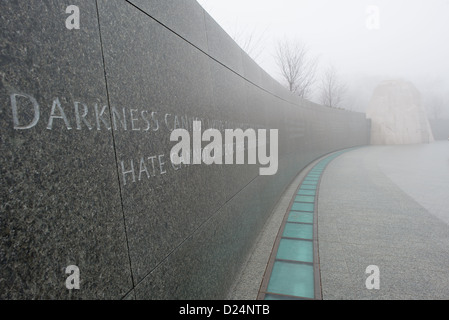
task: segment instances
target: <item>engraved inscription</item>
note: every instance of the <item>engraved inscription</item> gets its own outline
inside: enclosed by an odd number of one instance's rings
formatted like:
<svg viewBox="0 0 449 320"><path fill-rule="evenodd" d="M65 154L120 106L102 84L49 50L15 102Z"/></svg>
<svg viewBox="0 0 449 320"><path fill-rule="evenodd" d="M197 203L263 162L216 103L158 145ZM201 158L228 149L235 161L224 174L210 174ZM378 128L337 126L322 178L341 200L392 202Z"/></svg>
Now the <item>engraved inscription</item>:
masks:
<svg viewBox="0 0 449 320"><path fill-rule="evenodd" d="M268 167L260 168L260 175L269 175L277 173L277 132L270 135L270 142L266 143L266 129L259 125L252 125L223 120L201 118L193 116L164 113L159 110L154 110L109 106L98 102L88 103L78 100L71 103L65 97L56 97L46 104L41 104L32 96L25 93L12 93L10 97L12 113L12 122L14 130L35 130L42 129L51 131L64 130L75 132L83 131L92 133L100 131L129 132L138 132L154 135L163 133L169 134L172 142L182 139L174 146L169 154L155 150L154 154L144 156L140 155L124 159L118 159L119 171L124 185L141 182L171 172L176 172L185 167L192 164L243 164L245 157L244 152L247 151L248 164L256 164L256 159L260 160L258 164ZM267 156L268 146L270 146L270 154ZM191 141L193 146L191 152L190 148ZM207 146L203 146L204 142L208 142ZM192 131L192 139L189 138Z"/></svg>

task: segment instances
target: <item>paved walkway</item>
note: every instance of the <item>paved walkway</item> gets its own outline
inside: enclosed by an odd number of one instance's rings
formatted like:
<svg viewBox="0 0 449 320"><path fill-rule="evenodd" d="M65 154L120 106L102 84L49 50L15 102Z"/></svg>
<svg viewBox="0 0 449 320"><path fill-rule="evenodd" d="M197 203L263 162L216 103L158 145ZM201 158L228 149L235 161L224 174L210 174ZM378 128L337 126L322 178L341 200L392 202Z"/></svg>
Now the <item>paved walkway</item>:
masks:
<svg viewBox="0 0 449 320"><path fill-rule="evenodd" d="M401 146L369 146L344 153L329 164L324 172L319 189L318 206L318 238L322 291L323 299L449 299L449 141L442 141L427 145ZM367 290L365 282L369 275L364 272L369 265L377 265L380 272L380 289Z"/></svg>

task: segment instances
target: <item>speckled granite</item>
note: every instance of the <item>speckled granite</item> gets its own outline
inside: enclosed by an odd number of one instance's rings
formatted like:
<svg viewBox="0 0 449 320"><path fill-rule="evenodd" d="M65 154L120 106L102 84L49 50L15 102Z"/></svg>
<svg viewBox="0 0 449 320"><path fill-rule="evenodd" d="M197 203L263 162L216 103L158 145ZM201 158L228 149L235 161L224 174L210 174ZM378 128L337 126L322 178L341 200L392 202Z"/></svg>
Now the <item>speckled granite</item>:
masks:
<svg viewBox="0 0 449 320"><path fill-rule="evenodd" d="M1 173L0 198L0 299L121 299L132 287L114 153L111 131L88 129L81 120L82 130L77 130L74 102L87 104L92 116L93 104L107 105L106 89L103 70L95 3L84 1L4 1L0 3L1 40L0 45L0 161ZM65 9L70 3L82 7L82 29L70 32L65 26ZM69 291L65 286L65 267L76 264L80 270L81 289ZM30 129L14 129L12 99L14 93L17 107L18 127L31 125L36 116L31 96L39 106L39 121ZM65 114L69 127L61 117L58 100ZM53 104L55 118L51 117ZM96 123L89 117L92 127Z"/></svg>
<svg viewBox="0 0 449 320"><path fill-rule="evenodd" d="M191 127L193 118L206 119L216 119L216 112L212 102L212 88L209 81L210 75L209 58L197 49L183 41L165 28L134 7L120 2L100 1L100 14L111 107L124 108L128 112L132 109L137 109L136 115L146 111L148 115L153 114L153 127L145 132L145 122L135 122L142 130L118 130L115 135L117 157L120 164L124 161L125 171L130 169L132 160L135 166L135 182L129 175L121 175L123 203L128 233L131 262L136 281L139 281L153 269L175 248L182 242L225 202L222 166L190 165L177 169L170 164L170 149L174 144L170 142L170 134L174 129L182 126ZM139 178L139 172L147 167L148 172L143 173Z"/></svg>
<svg viewBox="0 0 449 320"><path fill-rule="evenodd" d="M367 124L364 115L334 110L312 104L292 96L250 60L209 15L194 1L140 1L99 0L95 2L77 1L57 1L29 2L4 0L0 5L2 40L0 44L0 131L1 195L0 220L0 299L199 299L224 298L263 225L284 189L302 168L322 154L338 149L366 143ZM169 139L172 129L187 128L191 133L193 120L202 120L203 129L267 128L279 130L279 170L275 176L258 176L259 165L172 165L169 156L173 144ZM65 267L73 264L80 268L81 289L69 291L65 286ZM81 30L65 29L67 5L79 5L81 15Z"/></svg>
<svg viewBox="0 0 449 320"><path fill-rule="evenodd" d="M156 20L167 27L197 47L205 52L208 52L208 48L206 34L204 26L205 20L205 12L203 8L199 6L196 0L166 0L162 1L158 0L128 0L128 2L137 7Z"/></svg>

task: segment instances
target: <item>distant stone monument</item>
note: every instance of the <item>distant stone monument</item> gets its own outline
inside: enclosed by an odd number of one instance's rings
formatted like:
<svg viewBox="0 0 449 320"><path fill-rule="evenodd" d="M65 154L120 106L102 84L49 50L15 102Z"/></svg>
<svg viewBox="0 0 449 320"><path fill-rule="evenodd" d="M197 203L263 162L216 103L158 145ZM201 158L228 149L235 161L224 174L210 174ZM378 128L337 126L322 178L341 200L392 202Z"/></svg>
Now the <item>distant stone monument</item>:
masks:
<svg viewBox="0 0 449 320"><path fill-rule="evenodd" d="M372 120L371 133L371 144L393 145L404 144L410 144L429 143L434 141L433 136L425 110L421 103L421 99L420 94L416 87L410 82L401 80L390 80L381 82L375 89L366 113L367 117Z"/></svg>

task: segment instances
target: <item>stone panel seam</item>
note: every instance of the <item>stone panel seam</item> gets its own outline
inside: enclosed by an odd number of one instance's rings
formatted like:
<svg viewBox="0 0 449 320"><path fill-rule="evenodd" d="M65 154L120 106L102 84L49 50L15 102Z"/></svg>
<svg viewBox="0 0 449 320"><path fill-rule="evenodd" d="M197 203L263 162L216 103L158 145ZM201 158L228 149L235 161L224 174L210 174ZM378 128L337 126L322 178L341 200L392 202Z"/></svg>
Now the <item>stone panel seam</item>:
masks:
<svg viewBox="0 0 449 320"><path fill-rule="evenodd" d="M118 183L121 208L122 213L125 236L130 271L132 286L125 296L135 287L134 282L134 278L132 268L132 263L130 255L129 243L126 225L126 221L124 208L123 201L122 187L120 179L119 168L114 130L111 130L113 144L114 154L116 166L116 170ZM100 17L99 7L98 4L98 0L95 0L96 7L98 23L101 52L102 61L104 74L107 98L109 111L109 117L112 124L112 116L110 98L109 92L107 75L105 58L104 57L104 47L102 37Z"/></svg>
<svg viewBox="0 0 449 320"><path fill-rule="evenodd" d="M258 176L256 176L249 182L238 192L231 197L231 198L227 200L195 229L183 240L175 247L153 268L143 276L141 280L137 283L135 284L135 288L136 287L141 283L154 271L161 265L177 250L187 241L193 237L202 227L204 225L218 214L227 204L247 187L256 180Z"/></svg>
<svg viewBox="0 0 449 320"><path fill-rule="evenodd" d="M125 0L128 4L132 6L142 13L149 17L162 26L184 41L198 50L217 63L221 65L241 78L256 87L271 95L272 96L290 104L294 105L298 107L303 107L296 104L277 95L258 85L248 79L243 75L234 70L233 69L209 54L209 53L200 48L184 37L169 27L140 8L134 4L127 0ZM207 32L206 37L207 44L209 47ZM277 80L272 79L275 81Z"/></svg>

